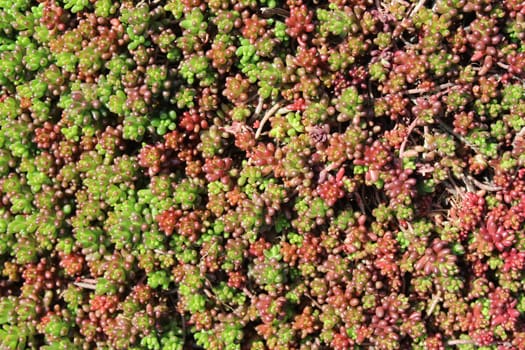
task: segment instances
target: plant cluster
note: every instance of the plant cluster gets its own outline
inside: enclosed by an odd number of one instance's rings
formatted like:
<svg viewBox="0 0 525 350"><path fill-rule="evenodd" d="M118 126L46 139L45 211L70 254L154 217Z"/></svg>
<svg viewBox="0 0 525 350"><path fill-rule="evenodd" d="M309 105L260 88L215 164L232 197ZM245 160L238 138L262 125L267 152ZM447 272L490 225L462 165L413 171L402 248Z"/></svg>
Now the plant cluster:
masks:
<svg viewBox="0 0 525 350"><path fill-rule="evenodd" d="M362 0L178 0L156 1L110 0L0 0L0 349L122 349L179 350L187 348L220 349L525 349L525 4L517 0L414 0L384 1Z"/></svg>

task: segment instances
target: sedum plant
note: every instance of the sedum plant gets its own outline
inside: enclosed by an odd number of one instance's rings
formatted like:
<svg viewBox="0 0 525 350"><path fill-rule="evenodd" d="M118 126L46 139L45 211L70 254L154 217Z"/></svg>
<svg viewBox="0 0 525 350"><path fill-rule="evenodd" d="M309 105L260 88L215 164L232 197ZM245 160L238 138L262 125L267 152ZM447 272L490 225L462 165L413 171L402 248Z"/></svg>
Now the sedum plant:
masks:
<svg viewBox="0 0 525 350"><path fill-rule="evenodd" d="M525 340L524 312L525 222L525 101L524 4L514 0L389 1L219 0L205 1L59 0L0 0L0 349L365 349L521 349Z"/></svg>

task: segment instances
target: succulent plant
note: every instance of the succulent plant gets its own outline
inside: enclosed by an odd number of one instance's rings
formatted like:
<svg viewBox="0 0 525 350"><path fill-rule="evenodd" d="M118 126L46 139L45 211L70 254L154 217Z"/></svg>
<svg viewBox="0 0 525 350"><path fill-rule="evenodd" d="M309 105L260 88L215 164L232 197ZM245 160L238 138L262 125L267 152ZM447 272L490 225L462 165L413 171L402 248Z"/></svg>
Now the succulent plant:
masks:
<svg viewBox="0 0 525 350"><path fill-rule="evenodd" d="M180 349L187 348L240 349L403 348L426 349L522 348L525 337L524 323L525 211L525 45L525 6L517 0L381 1L215 0L211 1L0 0L0 348L13 349Z"/></svg>

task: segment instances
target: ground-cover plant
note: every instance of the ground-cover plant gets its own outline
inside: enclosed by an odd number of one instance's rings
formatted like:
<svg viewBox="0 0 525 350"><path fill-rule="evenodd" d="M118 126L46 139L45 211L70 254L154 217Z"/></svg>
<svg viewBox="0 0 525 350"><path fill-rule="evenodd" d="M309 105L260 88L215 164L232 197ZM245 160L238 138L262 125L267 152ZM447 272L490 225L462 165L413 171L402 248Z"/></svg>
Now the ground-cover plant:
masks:
<svg viewBox="0 0 525 350"><path fill-rule="evenodd" d="M525 4L515 0L402 0L398 1L216 0L135 1L131 0L0 0L0 349L369 349L525 349Z"/></svg>

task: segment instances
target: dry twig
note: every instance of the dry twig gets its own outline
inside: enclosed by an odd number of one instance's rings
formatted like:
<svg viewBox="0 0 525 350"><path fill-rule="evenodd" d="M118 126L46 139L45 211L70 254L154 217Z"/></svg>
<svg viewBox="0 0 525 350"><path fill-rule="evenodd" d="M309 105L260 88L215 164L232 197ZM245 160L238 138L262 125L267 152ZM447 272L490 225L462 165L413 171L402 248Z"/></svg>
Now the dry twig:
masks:
<svg viewBox="0 0 525 350"><path fill-rule="evenodd" d="M273 116L276 111L281 107L282 103L278 101L273 107L268 110L267 111L264 116L261 120L258 128L255 134L255 139L259 138L262 132L264 126L269 119L269 118Z"/></svg>
<svg viewBox="0 0 525 350"><path fill-rule="evenodd" d="M432 314L437 305L441 299L441 293L439 292L435 295L434 295L431 301L431 303L427 311L427 317L430 317Z"/></svg>
<svg viewBox="0 0 525 350"><path fill-rule="evenodd" d="M253 117L253 118L257 118L261 112L263 107L264 102L264 98L260 97L259 96L258 103L254 112Z"/></svg>
<svg viewBox="0 0 525 350"><path fill-rule="evenodd" d="M96 280L88 279L84 279L86 280L76 281L78 282L73 282L73 284L81 288L93 290L97 289L96 288Z"/></svg>
<svg viewBox="0 0 525 350"><path fill-rule="evenodd" d="M418 120L417 116L408 127L407 129L407 133L405 137L400 146L399 154L399 158L403 158L404 156L405 150L409 135L410 135L413 130L416 127Z"/></svg>
<svg viewBox="0 0 525 350"><path fill-rule="evenodd" d="M410 13L408 17L408 18L412 18L423 6L426 1L427 0L419 0L419 1Z"/></svg>

